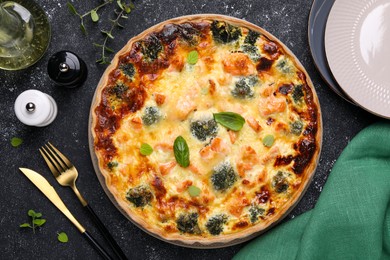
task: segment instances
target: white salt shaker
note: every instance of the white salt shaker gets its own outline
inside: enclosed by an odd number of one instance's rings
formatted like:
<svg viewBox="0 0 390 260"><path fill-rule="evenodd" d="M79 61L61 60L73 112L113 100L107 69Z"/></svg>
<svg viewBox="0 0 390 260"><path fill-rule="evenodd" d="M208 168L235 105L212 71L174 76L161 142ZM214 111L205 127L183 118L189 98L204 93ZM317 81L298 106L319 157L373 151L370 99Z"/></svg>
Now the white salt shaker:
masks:
<svg viewBox="0 0 390 260"><path fill-rule="evenodd" d="M30 126L34 126L41 127L49 125L56 118L58 109L56 103L52 97L38 90L31 89L23 92L17 98L15 102L14 107L15 113L18 119L23 123Z"/></svg>

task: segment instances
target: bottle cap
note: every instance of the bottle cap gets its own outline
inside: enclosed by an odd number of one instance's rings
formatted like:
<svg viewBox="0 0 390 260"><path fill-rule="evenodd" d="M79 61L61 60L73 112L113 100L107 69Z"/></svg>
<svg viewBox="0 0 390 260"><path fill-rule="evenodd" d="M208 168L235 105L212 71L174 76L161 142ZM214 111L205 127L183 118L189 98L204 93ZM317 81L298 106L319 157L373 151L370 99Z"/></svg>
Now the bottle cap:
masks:
<svg viewBox="0 0 390 260"><path fill-rule="evenodd" d="M87 77L87 68L85 62L74 53L69 51L60 51L51 56L48 63L48 72L49 76L57 85L62 86L69 88L73 88L79 86L83 84Z"/></svg>
<svg viewBox="0 0 390 260"><path fill-rule="evenodd" d="M37 90L32 89L22 92L17 98L14 105L14 110L17 117L21 122L27 125L32 126L36 126L41 127L49 125L56 118L58 109L54 99L50 96L42 92Z"/></svg>

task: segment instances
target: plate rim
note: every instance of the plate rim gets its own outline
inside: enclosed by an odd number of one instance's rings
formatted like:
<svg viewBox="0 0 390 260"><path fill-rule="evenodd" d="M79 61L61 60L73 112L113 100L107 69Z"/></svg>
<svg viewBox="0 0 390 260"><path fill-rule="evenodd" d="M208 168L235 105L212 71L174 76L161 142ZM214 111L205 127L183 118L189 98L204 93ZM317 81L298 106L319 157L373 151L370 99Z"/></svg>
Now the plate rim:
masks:
<svg viewBox="0 0 390 260"><path fill-rule="evenodd" d="M320 73L321 77L325 82L339 97L353 105L356 105L344 92L334 77L329 67L325 51L325 43L323 43L323 53L318 54L318 52L314 46L315 39L314 34L311 33L311 29L313 29L315 24L318 24L318 22L316 23L316 18L324 7L327 2L332 2L332 7L335 1L336 0L323 0L321 4L319 0L314 0L311 6L308 22L308 41L311 54L312 57L317 70ZM324 25L324 29L322 33L323 37L323 41L325 37L325 33L326 21L328 16L331 8L330 8L325 21ZM323 61L323 65L326 67L322 69L319 64L322 57ZM328 74L328 77L323 74Z"/></svg>
<svg viewBox="0 0 390 260"><path fill-rule="evenodd" d="M337 76L340 72L335 68L334 62L333 57L328 57L331 56L332 49L330 46L333 42L329 39L330 37L331 23L335 21L331 20L336 18L332 17L335 16L335 12L341 12L336 8L340 8L337 5L335 9L335 5L347 0L337 0L333 6L329 14L326 26L325 33L325 50L328 61L329 67L333 74L335 79L348 97L353 101L356 105L372 114L386 119L390 119L390 111L387 115L382 112L378 112L375 108L374 110L369 103L368 105L364 102L359 102L358 98L360 97L355 95L357 94L352 93L347 89L349 84L341 83L344 82L344 78L337 78ZM354 3L358 5L364 6L368 2L376 2L381 0L363 0L365 1L357 0L348 0L348 3L350 5ZM349 76L357 76L356 72L354 75L350 74ZM371 96L374 98L376 96ZM351 64L353 63L348 63ZM357 70L356 66L355 67Z"/></svg>

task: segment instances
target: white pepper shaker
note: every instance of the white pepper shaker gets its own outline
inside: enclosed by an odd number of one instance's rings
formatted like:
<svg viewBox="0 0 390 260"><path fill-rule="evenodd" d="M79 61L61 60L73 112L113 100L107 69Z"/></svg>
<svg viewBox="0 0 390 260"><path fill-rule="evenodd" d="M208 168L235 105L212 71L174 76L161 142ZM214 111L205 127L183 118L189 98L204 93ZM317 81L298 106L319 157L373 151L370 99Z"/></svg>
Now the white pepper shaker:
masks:
<svg viewBox="0 0 390 260"><path fill-rule="evenodd" d="M58 110L57 105L53 98L47 94L35 89L31 89L23 92L17 98L15 102L14 107L15 113L18 119L23 123L30 126L34 126L41 127L46 126L53 122L57 115Z"/></svg>

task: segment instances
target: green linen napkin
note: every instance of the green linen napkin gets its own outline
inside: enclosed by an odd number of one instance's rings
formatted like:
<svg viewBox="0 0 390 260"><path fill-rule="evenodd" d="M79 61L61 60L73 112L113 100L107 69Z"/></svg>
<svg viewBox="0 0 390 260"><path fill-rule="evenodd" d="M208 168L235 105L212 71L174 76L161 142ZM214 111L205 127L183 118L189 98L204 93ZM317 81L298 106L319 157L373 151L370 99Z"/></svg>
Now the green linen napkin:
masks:
<svg viewBox="0 0 390 260"><path fill-rule="evenodd" d="M368 259L390 259L390 124L381 122L368 127L359 133L347 146L335 164L317 203L315 208L303 214L296 218L274 228L248 244L234 257L235 260L244 259Z"/></svg>

